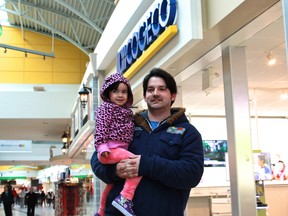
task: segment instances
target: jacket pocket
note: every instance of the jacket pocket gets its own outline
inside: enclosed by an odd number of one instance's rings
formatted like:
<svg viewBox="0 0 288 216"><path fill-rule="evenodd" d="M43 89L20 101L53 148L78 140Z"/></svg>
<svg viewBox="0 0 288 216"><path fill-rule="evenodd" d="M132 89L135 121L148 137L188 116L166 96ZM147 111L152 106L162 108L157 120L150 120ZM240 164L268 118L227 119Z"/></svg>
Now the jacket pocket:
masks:
<svg viewBox="0 0 288 216"><path fill-rule="evenodd" d="M157 148L155 148L154 154L161 156L161 157L173 160L175 160L179 158L179 152L181 148L182 142L181 135L173 134L162 134L160 138L160 142L158 147L157 145Z"/></svg>
<svg viewBox="0 0 288 216"><path fill-rule="evenodd" d="M182 139L181 135L177 134L162 134L160 138L161 141L171 146L175 145L180 146L182 143Z"/></svg>

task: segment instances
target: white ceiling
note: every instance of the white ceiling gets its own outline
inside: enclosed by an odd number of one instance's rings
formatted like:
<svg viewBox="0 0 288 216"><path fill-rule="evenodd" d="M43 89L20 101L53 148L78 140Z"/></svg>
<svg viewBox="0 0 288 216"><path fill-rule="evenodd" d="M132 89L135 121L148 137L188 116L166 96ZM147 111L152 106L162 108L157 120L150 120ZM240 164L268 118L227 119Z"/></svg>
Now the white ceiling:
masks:
<svg viewBox="0 0 288 216"><path fill-rule="evenodd" d="M286 56L285 37L283 20L282 15L279 17L275 16L270 21L271 23L267 22L267 18L270 17L269 13L263 15L242 29L222 44L200 59L196 62L185 69L182 73L177 75L178 84L182 89L182 99L183 105L191 115L212 116L225 115L223 81L222 70L221 47L223 48L226 44L245 47L246 57L246 65L248 81L250 104L250 114L261 116L288 117L288 100L284 100L280 99L280 95L286 92L288 95L288 76ZM207 91L202 91L202 71L210 68L212 72L212 81L211 88ZM271 51L277 60L276 64L268 67L266 55L267 51ZM260 23L266 21L266 27L258 31L257 29L261 27ZM245 39L250 32L256 32L250 37ZM196 67L197 73L192 73ZM189 73L193 75L189 77Z"/></svg>

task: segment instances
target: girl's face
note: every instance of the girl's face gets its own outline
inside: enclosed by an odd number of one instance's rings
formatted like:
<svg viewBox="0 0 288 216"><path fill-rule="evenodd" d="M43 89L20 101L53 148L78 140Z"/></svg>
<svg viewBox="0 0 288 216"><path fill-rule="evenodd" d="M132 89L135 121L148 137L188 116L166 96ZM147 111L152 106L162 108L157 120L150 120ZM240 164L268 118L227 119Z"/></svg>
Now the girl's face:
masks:
<svg viewBox="0 0 288 216"><path fill-rule="evenodd" d="M117 88L118 89L113 90L109 92L109 98L111 102L119 106L124 106L126 103L128 99L128 86L124 83L120 83Z"/></svg>

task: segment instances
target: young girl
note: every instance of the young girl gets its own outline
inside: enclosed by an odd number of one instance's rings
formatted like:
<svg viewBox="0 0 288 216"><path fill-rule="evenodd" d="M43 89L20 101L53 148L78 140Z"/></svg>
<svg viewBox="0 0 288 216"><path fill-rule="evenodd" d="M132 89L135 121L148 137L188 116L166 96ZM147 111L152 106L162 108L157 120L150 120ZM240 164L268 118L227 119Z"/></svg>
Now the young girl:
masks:
<svg viewBox="0 0 288 216"><path fill-rule="evenodd" d="M133 102L133 97L130 85L127 79L119 73L114 73L105 79L102 87L100 91L100 95L103 101L103 102L95 112L95 125L94 144L97 151L99 161L104 164L113 164L134 155L127 150L130 142L132 141L134 129L133 117L133 113L130 108ZM115 198L112 204L115 207L125 215L131 216L135 215L132 209L132 201L136 188L142 178L140 177L130 179L126 179L124 187L119 196ZM94 216L104 216L105 214L106 199L109 192L113 186L112 184L107 184L103 192L101 197L99 211Z"/></svg>

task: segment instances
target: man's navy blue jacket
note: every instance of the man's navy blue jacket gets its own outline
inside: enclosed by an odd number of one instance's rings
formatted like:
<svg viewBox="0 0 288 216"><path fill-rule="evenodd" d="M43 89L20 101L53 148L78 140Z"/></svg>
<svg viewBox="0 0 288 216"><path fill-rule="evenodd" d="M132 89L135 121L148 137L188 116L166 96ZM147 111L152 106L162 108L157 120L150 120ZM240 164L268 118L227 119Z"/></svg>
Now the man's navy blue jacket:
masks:
<svg viewBox="0 0 288 216"><path fill-rule="evenodd" d="M149 123L147 111L143 111L134 115L135 127L133 140L128 150L137 155L141 155L138 176L143 176L140 183L137 188L133 200L133 210L137 216L183 216L184 212L189 196L191 188L196 187L200 181L204 170L204 161L202 141L201 135L194 126L189 123L185 115L185 109L181 108L171 108L172 115L160 123L158 127L152 131ZM123 187L124 180L116 176L116 165L103 165L98 161L96 151L91 158L91 163L92 169L96 176L106 183L114 185L107 198L105 215L110 216L123 215L111 205L114 198L118 196Z"/></svg>

